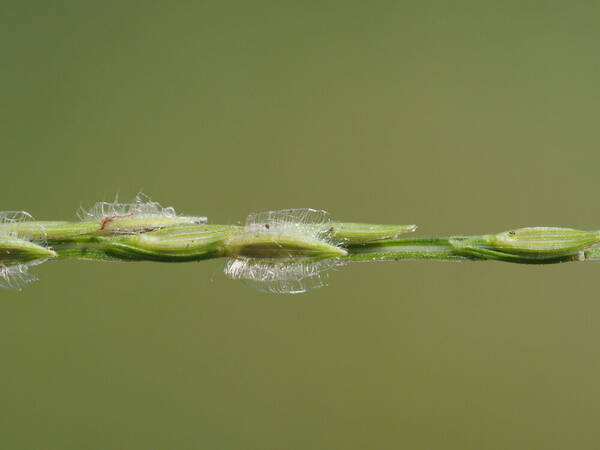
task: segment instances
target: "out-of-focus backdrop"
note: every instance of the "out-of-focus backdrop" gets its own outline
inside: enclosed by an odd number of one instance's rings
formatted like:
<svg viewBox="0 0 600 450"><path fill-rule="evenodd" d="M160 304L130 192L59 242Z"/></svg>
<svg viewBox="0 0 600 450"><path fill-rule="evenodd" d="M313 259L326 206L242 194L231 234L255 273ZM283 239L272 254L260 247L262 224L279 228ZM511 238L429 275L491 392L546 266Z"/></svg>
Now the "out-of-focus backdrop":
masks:
<svg viewBox="0 0 600 450"><path fill-rule="evenodd" d="M39 219L72 219L77 208L99 200L130 199L140 190L183 213L207 215L212 223L242 222L249 212L292 207L326 208L338 220L418 224L420 235L487 233L522 226L547 225L600 229L599 178L600 105L599 6L593 2L444 2L312 2L153 2L5 1L0 7L0 92L1 210L27 210ZM331 276L330 287L298 296L263 295L223 276L221 260L186 264L54 262L36 268L40 281L19 292L0 291L0 447L13 450L156 449L597 449L600 391L599 263L531 267L490 262L467 264L416 262L353 265Z"/></svg>

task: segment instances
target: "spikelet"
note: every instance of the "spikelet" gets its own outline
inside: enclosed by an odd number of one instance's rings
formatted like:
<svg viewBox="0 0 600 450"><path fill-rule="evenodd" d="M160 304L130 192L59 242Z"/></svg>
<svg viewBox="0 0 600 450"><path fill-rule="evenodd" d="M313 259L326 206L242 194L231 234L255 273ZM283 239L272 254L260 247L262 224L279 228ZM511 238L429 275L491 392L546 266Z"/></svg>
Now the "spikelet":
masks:
<svg viewBox="0 0 600 450"><path fill-rule="evenodd" d="M81 210L78 215L82 221L98 221L99 230L108 233L132 233L156 230L169 226L203 224L207 222L207 217L177 215L173 207L163 207L157 202L153 201L143 193L138 193L132 202L126 203L112 202L98 202L87 211Z"/></svg>
<svg viewBox="0 0 600 450"><path fill-rule="evenodd" d="M26 237L18 235L16 231L17 224L29 221L33 221L33 217L29 214L23 211L16 212L11 210L10 212L0 212L0 288L19 289L24 285L37 279L34 275L29 272L29 268L45 262L49 258L56 256L55 252L44 246L42 242L35 243L30 241ZM37 235L43 234L36 231Z"/></svg>
<svg viewBox="0 0 600 450"><path fill-rule="evenodd" d="M251 287L262 292L279 293L300 293L327 285L328 271L344 264L338 257L347 255L347 251L335 245L326 230L329 220L326 212L310 209L288 209L277 211L271 211L249 215L243 232L234 235L227 244L229 259L226 264L225 273L230 278L243 280Z"/></svg>

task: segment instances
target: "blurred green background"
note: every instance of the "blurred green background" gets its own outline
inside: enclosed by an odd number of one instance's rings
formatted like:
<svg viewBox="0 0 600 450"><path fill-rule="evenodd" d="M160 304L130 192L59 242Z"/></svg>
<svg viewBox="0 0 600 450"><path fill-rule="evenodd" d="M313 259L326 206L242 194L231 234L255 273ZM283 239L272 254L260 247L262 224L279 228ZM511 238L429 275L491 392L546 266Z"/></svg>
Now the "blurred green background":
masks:
<svg viewBox="0 0 600 450"><path fill-rule="evenodd" d="M291 207L327 208L336 220L419 224L421 236L495 232L519 226L550 225L600 229L598 198L600 79L598 3L585 1L359 2L352 1L256 2L169 2L3 1L0 5L0 129L2 210L27 210L40 219L71 219L77 208L101 200L130 199L140 190L183 213L207 215L212 223L242 222L248 212ZM420 262L353 265L333 275L329 287L299 296L264 296L222 276L222 261L182 264L67 262L45 264L35 270L41 280L19 292L0 292L0 448L12 449L479 449L596 449L600 441L599 301L594 286L600 267L593 263L535 267L499 263L457 264Z"/></svg>

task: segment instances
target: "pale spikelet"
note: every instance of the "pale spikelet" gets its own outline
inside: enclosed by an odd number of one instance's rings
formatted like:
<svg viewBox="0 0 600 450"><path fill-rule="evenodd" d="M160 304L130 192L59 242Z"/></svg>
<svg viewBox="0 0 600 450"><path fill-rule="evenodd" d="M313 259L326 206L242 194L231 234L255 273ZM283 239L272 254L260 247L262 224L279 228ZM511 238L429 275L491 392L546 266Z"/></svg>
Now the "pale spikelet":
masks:
<svg viewBox="0 0 600 450"><path fill-rule="evenodd" d="M327 285L328 271L344 264L337 256L344 256L346 251L336 246L331 240L326 225L330 222L326 212L312 209L287 209L287 210L263 212L249 215L243 232L234 237L235 242L230 243L234 255L226 262L225 272L228 277L245 281L249 286L262 292L279 293L300 293Z"/></svg>
<svg viewBox="0 0 600 450"><path fill-rule="evenodd" d="M82 221L97 221L101 230L109 231L115 233L127 233L159 229L167 226L191 224L203 224L207 222L207 218L202 216L186 216L178 215L173 207L163 207L157 202L153 201L143 193L138 193L132 202L125 203L115 202L97 202L88 210L80 210L78 214Z"/></svg>
<svg viewBox="0 0 600 450"><path fill-rule="evenodd" d="M28 213L23 211L7 211L5 212L0 212L0 288L13 289L19 289L24 285L37 279L33 274L29 272L29 268L45 262L50 257L56 256L53 251L42 245L44 243L39 240L34 244L16 230L18 225L24 222L31 222L35 219ZM36 235L44 235L37 230L36 230Z"/></svg>

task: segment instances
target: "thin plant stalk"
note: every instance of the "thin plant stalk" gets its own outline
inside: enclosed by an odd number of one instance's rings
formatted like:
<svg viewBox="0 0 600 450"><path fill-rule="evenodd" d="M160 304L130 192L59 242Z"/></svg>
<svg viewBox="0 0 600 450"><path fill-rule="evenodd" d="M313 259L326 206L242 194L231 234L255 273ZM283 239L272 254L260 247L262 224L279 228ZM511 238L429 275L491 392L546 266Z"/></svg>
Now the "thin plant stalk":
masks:
<svg viewBox="0 0 600 450"><path fill-rule="evenodd" d="M257 289L270 292L293 293L324 285L323 278L326 272L350 262L368 262L414 260L467 262L492 260L526 264L547 264L565 262L600 260L600 232L553 227L534 227L517 229L495 234L439 237L404 237L417 228L413 225L388 225L336 222L329 220L324 212L310 209L274 211L250 215L245 225L208 225L204 217L176 215L172 208L163 208L156 203L143 200L138 197L132 204L98 204L80 221L35 221L26 213L0 213L0 287L18 287L33 278L27 274L29 267L48 260L80 259L106 261L135 261L182 262L221 258L227 258L226 274L232 278L243 280Z"/></svg>

